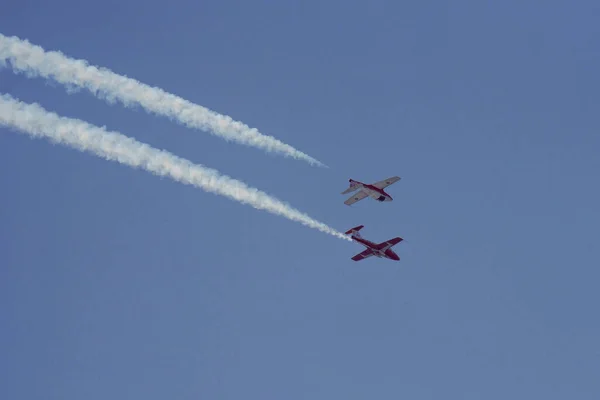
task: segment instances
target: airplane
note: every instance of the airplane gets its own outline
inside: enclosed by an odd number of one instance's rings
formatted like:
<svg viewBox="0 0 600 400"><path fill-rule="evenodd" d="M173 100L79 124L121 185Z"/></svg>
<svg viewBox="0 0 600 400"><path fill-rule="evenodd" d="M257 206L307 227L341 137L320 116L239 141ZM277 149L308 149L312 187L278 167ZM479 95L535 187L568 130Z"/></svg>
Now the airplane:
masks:
<svg viewBox="0 0 600 400"><path fill-rule="evenodd" d="M340 194L347 194L359 189L361 190L348 199L343 203L349 206L367 197L370 197L378 201L383 202L391 201L393 200L391 196L383 190L388 186L400 180L401 178L396 176L371 184L366 184L349 178L349 187Z"/></svg>
<svg viewBox="0 0 600 400"><path fill-rule="evenodd" d="M399 261L399 256L390 248L402 241L402 238L398 237L377 244L362 238L359 232L365 225L361 225L348 230L345 234L350 234L352 239L366 247L367 249L351 258L353 261L360 261L366 258L373 256L381 258L387 258L392 260Z"/></svg>

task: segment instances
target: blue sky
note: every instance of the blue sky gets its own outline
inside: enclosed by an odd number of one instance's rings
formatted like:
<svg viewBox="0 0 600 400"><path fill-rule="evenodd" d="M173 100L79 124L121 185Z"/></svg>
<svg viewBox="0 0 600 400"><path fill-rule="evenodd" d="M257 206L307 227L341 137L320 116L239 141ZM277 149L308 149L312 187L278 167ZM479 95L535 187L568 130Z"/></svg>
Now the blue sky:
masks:
<svg viewBox="0 0 600 400"><path fill-rule="evenodd" d="M330 165L326 170L229 142L142 112L104 103L85 92L68 94L62 86L0 70L0 91L55 112L115 130L247 182L342 231L363 223L365 238L379 242L399 235L407 240L395 247L401 262L373 259L355 263L348 259L363 248L227 199L44 141L0 129L0 326L0 397L27 399L98 399L115 398L322 399L409 398L414 399L599 398L600 338L597 228L600 222L599 153L600 56L597 2L473 2L287 2L179 1L166 8L162 2L119 1L83 4L77 1L7 1L0 16L1 31L159 87L255 127ZM340 194L350 177L369 182L395 175L403 179L388 190L395 201L381 204L366 200L349 209Z"/></svg>

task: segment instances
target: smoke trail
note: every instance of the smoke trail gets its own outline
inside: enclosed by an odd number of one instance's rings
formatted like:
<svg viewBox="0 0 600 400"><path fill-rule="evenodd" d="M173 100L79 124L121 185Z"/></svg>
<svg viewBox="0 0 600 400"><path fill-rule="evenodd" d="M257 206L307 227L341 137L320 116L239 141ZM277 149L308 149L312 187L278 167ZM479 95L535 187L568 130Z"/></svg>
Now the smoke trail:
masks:
<svg viewBox="0 0 600 400"><path fill-rule="evenodd" d="M315 220L277 199L257 189L249 187L242 182L220 174L215 170L207 168L176 156L166 151L157 149L116 132L109 132L103 128L97 127L80 120L63 117L47 111L37 104L26 104L6 94L0 94L0 124L35 137L44 137L61 144L70 146L81 151L87 151L103 158L136 168L141 168L156 175L169 177L176 181L194 186L215 194L222 195L254 207L292 220L342 239L350 240L348 237L324 224Z"/></svg>
<svg viewBox="0 0 600 400"><path fill-rule="evenodd" d="M0 67L9 63L15 72L20 72L32 77L41 77L54 80L65 85L70 89L85 88L96 96L110 103L117 101L128 107L139 105L149 113L165 116L188 127L207 131L217 136L240 143L308 162L312 165L325 166L324 164L302 152L270 136L262 134L258 130L201 106L169 93L159 88L144 84L134 79L119 75L105 68L91 66L84 60L76 60L56 51L46 51L41 47L15 37L8 37L0 34Z"/></svg>

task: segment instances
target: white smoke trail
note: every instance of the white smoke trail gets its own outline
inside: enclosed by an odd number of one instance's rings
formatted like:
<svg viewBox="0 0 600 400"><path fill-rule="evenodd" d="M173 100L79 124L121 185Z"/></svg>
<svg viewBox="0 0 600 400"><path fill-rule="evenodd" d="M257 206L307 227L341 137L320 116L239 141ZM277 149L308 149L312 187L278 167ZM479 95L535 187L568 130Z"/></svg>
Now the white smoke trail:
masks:
<svg viewBox="0 0 600 400"><path fill-rule="evenodd" d="M64 117L47 111L37 104L26 104L6 94L0 94L0 124L35 137L44 137L58 143L70 146L81 151L87 151L103 158L136 168L141 168L159 176L165 176L182 183L192 185L212 193L222 195L254 207L289 219L345 240L350 240L347 236L293 208L287 204L257 189L249 187L242 182L220 174L215 170L207 168L176 156L166 151L157 149L116 132L111 132L83 121Z"/></svg>
<svg viewBox="0 0 600 400"><path fill-rule="evenodd" d="M312 165L326 166L319 161L273 137L261 133L256 129L234 120L228 116L222 115L158 88L144 84L134 79L119 75L107 69L90 65L84 60L71 59L59 51L46 51L41 47L16 37L8 37L0 34L0 67L9 64L15 72L23 73L30 77L41 77L54 80L65 85L70 89L85 88L96 96L110 103L117 101L128 107L140 106L149 113L165 116L185 126L207 131L219 137L262 149L269 152L276 152L288 157L306 161Z"/></svg>

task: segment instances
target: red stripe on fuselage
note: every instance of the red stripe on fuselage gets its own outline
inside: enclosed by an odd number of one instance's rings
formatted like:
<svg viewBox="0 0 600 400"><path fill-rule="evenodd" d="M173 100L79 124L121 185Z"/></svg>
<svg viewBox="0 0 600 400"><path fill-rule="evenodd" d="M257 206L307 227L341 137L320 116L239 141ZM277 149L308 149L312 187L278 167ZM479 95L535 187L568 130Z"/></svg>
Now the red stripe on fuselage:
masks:
<svg viewBox="0 0 600 400"><path fill-rule="evenodd" d="M360 243L373 250L378 250L377 244L359 237L353 236L352 239Z"/></svg>
<svg viewBox="0 0 600 400"><path fill-rule="evenodd" d="M386 193L383 189L378 188L373 185L360 182L359 181L351 180L351 181L362 185L366 188L374 191L386 196L391 197L390 195Z"/></svg>
<svg viewBox="0 0 600 400"><path fill-rule="evenodd" d="M372 185L365 185L363 184L364 187L370 190L372 190L391 199L391 196L388 194L382 189L380 189Z"/></svg>

